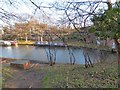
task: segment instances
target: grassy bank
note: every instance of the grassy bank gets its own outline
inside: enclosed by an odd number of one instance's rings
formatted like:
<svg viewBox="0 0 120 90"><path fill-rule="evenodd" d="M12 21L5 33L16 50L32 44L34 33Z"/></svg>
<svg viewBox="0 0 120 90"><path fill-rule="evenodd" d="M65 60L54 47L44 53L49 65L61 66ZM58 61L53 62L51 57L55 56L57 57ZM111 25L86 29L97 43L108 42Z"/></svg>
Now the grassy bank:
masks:
<svg viewBox="0 0 120 90"><path fill-rule="evenodd" d="M75 41L74 42L70 41L72 42L68 42L68 45L72 47L79 47L77 48L81 47L85 47L93 49L96 49L108 51L112 51L112 47L111 49L110 47L101 45L101 46L93 44L87 44L83 42L79 42Z"/></svg>
<svg viewBox="0 0 120 90"><path fill-rule="evenodd" d="M2 69L2 76L3 76L2 81L2 85L4 88L5 83L9 78L13 78L13 72L11 68L9 67L5 67L3 68Z"/></svg>
<svg viewBox="0 0 120 90"><path fill-rule="evenodd" d="M102 65L98 64L100 65L95 65L95 67L94 68L90 68L86 69L82 67L84 66L76 65L73 66L69 65L54 66L52 67L40 68L40 71L46 71L47 73L45 77L43 79L43 87L46 88L52 87L56 87L67 88L65 87L72 88L117 88L118 82L117 84L118 78L118 73L117 69L116 64L112 65L114 64L109 65L107 64L100 64Z"/></svg>
<svg viewBox="0 0 120 90"><path fill-rule="evenodd" d="M27 77L32 76L28 74L31 72L35 72L33 73L37 75L39 74L39 76L43 76L42 79L38 80L38 84L42 85L41 86L41 88L67 88L65 87L72 88L117 88L118 86L118 66L117 62L112 62L114 63L105 63L95 64L93 68L91 67L86 69L85 67L84 69L84 65L78 65L60 64L56 64L53 66L48 66L50 65L45 66L41 64L40 63L38 67L34 67L28 70L24 71L24 74L20 76L24 76L21 78L24 78L26 72L27 76ZM3 69L3 83L4 85L7 83L7 79L8 81L13 78L12 76L14 75L15 76L16 73L13 71L16 71L11 69L14 69L8 66L5 66L1 69ZM33 77L32 80L37 79ZM19 83L19 81L15 83ZM13 81L14 83L14 80ZM28 82L29 84L29 81Z"/></svg>

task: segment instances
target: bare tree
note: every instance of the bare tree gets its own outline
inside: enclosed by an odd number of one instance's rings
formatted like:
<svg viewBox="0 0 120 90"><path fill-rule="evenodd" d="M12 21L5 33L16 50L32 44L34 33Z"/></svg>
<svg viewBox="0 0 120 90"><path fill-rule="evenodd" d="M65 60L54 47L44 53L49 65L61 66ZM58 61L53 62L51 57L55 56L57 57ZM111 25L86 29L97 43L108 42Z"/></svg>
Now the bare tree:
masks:
<svg viewBox="0 0 120 90"><path fill-rule="evenodd" d="M10 24L10 21L13 20L18 19L18 16L16 14L11 12L7 10L5 10L13 7L16 8L18 6L15 6L15 2L14 2L11 0L6 0L2 1L4 0L1 1L0 10L0 20L5 23ZM8 6L6 8L3 6Z"/></svg>
<svg viewBox="0 0 120 90"><path fill-rule="evenodd" d="M89 44L86 40L86 38L89 34L89 29L86 28L92 25L91 18L94 16L100 15L101 14L102 16L102 12L100 13L96 12L101 9L106 10L108 9L103 7L102 8L99 6L103 5L104 5L104 6L108 4L108 2L98 1L88 1L82 2L76 1L78 2L73 1L71 2L66 2L63 4L62 5L58 3L55 3L54 6L57 10L61 10L65 12L63 13L67 16L64 17L64 21L62 18L62 21L71 23L72 25L75 29L83 38L86 44L89 45ZM88 53L88 49L86 47L83 52L83 53L85 60L85 66L86 68L90 66L92 66L93 68L93 66L92 62ZM85 28L83 29L85 34L81 34L81 28Z"/></svg>
<svg viewBox="0 0 120 90"><path fill-rule="evenodd" d="M44 15L45 14L42 8L55 8L55 9L60 11L64 11L64 13L66 16L65 15L64 20L62 19L65 23L69 23L69 25L72 24L72 25L81 36L82 36L86 43L87 43L86 40L86 38L89 34L88 30L86 28L92 24L89 25L90 21L90 18L95 15L97 15L96 12L96 11L100 5L101 3L105 3L107 2L98 1L94 2L90 1L82 2L74 2L76 1L62 3L62 5L57 2L56 2L52 5L48 7L44 7L36 4L36 3L31 0L29 1L39 9L43 11ZM83 52L85 57L85 65L87 65L86 63L90 63L91 66L93 66L90 58L88 52L87 54L87 49ZM69 51L70 59L70 63L72 63L72 56L74 59L74 56L69 47L67 47L68 51ZM82 35L81 33L81 29L79 28L84 27L84 33L86 34ZM66 41L65 40L61 40L67 45L65 46L68 46ZM75 58L74 61L75 63ZM89 58L86 58L87 57Z"/></svg>
<svg viewBox="0 0 120 90"><path fill-rule="evenodd" d="M47 30L46 33L48 36L48 51L45 49L48 59L48 60L50 64L50 66L53 66L55 64L56 60L56 47L52 47L55 46L51 44L54 44L53 39L51 35Z"/></svg>
<svg viewBox="0 0 120 90"><path fill-rule="evenodd" d="M47 54L47 56L51 66L54 64L55 64L56 58L56 51L55 47L51 47L50 44L50 40L53 44L53 40L51 35L49 35L51 34L47 32L48 36L48 40L49 44L48 52L45 50ZM70 64L75 64L75 57L73 53L70 48L70 46L69 48L66 41L64 41L66 40L56 34L54 32L54 35L61 39L65 44L67 48L70 58ZM30 2L34 5L35 5L36 8L42 11L42 13L46 15L45 10L44 12L43 8L49 8L50 9L55 7L53 7L54 5L46 7L45 6L41 6L34 2L35 1L30 0ZM62 35L61 33L60 35Z"/></svg>
<svg viewBox="0 0 120 90"><path fill-rule="evenodd" d="M66 48L67 48L69 55L69 60L71 65L74 65L76 61L76 59L73 53L73 52L69 46L66 39L62 36L62 32L60 31L59 30L59 35L58 35L54 33L52 33L56 36L64 43Z"/></svg>

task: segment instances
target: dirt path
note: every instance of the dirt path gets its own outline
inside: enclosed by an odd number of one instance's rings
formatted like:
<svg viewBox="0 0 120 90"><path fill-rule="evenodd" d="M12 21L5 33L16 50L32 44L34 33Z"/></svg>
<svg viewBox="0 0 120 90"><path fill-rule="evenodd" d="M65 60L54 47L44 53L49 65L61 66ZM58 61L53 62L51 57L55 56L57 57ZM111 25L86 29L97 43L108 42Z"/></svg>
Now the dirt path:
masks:
<svg viewBox="0 0 120 90"><path fill-rule="evenodd" d="M8 88L41 88L42 86L42 79L45 75L47 73L43 72L40 72L35 70L35 67L28 70L18 69L13 68L14 73L13 78L11 78L8 80L7 81L5 84L5 87Z"/></svg>

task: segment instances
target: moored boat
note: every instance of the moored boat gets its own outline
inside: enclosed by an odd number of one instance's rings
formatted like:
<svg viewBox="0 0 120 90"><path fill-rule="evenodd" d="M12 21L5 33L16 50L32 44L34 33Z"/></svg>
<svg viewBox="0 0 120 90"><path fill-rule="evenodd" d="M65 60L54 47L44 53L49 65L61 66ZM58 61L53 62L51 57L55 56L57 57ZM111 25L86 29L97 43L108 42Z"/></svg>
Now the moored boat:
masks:
<svg viewBox="0 0 120 90"><path fill-rule="evenodd" d="M19 44L15 41L8 41L0 40L0 45L3 46L12 46L10 45L15 46Z"/></svg>
<svg viewBox="0 0 120 90"><path fill-rule="evenodd" d="M60 42L51 42L43 41L44 42L39 41L41 42L37 41L33 43L35 44L33 45L38 46L53 46L64 47L66 45L64 43Z"/></svg>
<svg viewBox="0 0 120 90"><path fill-rule="evenodd" d="M17 46L19 44L15 41L10 41L12 46Z"/></svg>
<svg viewBox="0 0 120 90"><path fill-rule="evenodd" d="M11 42L9 41L3 41L2 44L2 46L11 46Z"/></svg>

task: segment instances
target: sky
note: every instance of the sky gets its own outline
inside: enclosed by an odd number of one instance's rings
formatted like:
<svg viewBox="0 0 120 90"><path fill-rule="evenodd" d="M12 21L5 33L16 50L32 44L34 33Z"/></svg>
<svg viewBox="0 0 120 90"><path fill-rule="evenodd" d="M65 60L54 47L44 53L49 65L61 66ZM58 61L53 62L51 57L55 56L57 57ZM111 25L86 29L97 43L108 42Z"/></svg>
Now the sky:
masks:
<svg viewBox="0 0 120 90"><path fill-rule="evenodd" d="M48 3L51 3L57 1L57 2L70 1L74 1L72 0L33 0L37 2L42 2L43 7L44 6L47 6ZM28 7L26 4L22 4L20 7L23 12L24 10L24 13L32 14L32 12ZM76 1L89 1L87 0L73 0ZM112 3L115 3L116 0L111 0ZM93 1L101 1L99 0L90 0ZM19 12L19 9L18 12L17 11L17 10L15 12L20 13ZM108 1L106 0L101 0L104 1ZM27 0L22 0L25 1ZM21 0L17 0L19 1Z"/></svg>
<svg viewBox="0 0 120 90"><path fill-rule="evenodd" d="M31 4L29 0L11 0L13 4L10 5L8 1L9 0L0 0L0 7L4 8L5 10L11 13L18 14L22 15L24 17L25 14L32 15L36 16L35 17L35 18L39 18L41 22L46 22L53 23L57 21L62 16L59 14L63 12L59 12L53 9L50 10L46 8L43 9L42 7L42 11L41 11L37 9L36 14L35 11L36 7L32 4ZM50 4L55 2L56 1L60 3L60 2L73 1L89 1L87 0L31 0L34 1L36 3L38 4L36 5L47 6ZM111 0L112 4L113 3L117 0ZM93 1L99 1L101 0L90 0ZM0 21L0 24L4 22ZM103 0L101 1L106 1L107 0Z"/></svg>

